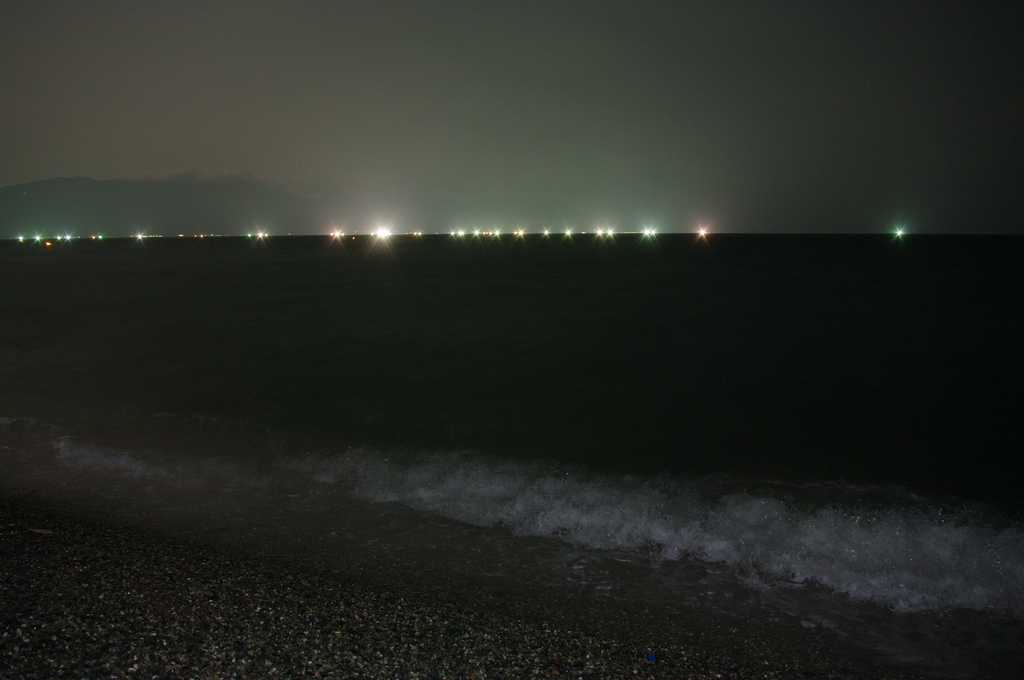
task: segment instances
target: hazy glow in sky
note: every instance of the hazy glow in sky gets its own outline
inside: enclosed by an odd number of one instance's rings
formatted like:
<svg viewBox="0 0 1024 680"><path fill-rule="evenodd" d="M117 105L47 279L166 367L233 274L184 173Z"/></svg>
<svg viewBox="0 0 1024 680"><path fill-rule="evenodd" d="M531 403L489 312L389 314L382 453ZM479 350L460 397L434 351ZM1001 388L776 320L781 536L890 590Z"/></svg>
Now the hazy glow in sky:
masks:
<svg viewBox="0 0 1024 680"><path fill-rule="evenodd" d="M1009 3L750 3L252 2L203 3L16 3L5 6L0 39L0 187L63 176L134 180L191 171L210 177L243 172L303 196L322 197L332 220L427 224L459 214L578 214L597 223L653 225L690 231L697 222L734 230L872 230L896 220L915 225L997 221L1017 217L1024 154L1019 123L1024 118L1019 38Z"/></svg>

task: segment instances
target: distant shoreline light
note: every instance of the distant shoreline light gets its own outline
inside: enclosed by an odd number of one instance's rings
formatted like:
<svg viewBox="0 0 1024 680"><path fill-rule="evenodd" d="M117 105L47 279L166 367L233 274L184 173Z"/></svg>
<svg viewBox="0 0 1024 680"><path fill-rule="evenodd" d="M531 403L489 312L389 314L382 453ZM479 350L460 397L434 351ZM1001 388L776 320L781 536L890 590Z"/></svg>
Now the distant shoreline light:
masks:
<svg viewBox="0 0 1024 680"><path fill-rule="evenodd" d="M434 235L459 239L467 237L478 239L526 238L532 236L551 238L553 230L549 228L529 232L521 226L504 233L498 228L450 229L446 231L429 232L421 230L398 232L389 227L380 227L372 231L353 234L337 229L321 234L295 234L300 237L327 236L334 239L351 238L367 238L388 239L403 236L418 238ZM661 231L654 227L644 227L639 230L618 230L604 226L581 230L565 227L553 233L562 235L562 240L572 241L574 237L589 236L594 239L609 239L615 236L639 235L644 238L653 238L660 235L666 236L691 234L705 240L711 237L711 229L706 225L699 225L691 231ZM87 236L77 236L72 233L65 232L49 237L38 234L27 236L23 233L3 239L21 243L40 243L45 240L68 243L75 240L108 241L107 234L93 233ZM265 240L271 236L267 230L257 230L237 235L222 233L171 233L171 237L204 239L217 238L242 238ZM904 225L896 224L886 232L897 240L903 240L909 233ZM144 239L165 238L167 234L152 234L138 232L126 237L111 237L115 239L126 238L140 241ZM787 231L776 234L750 234L755 235L791 235ZM872 233L862 233L864 237Z"/></svg>

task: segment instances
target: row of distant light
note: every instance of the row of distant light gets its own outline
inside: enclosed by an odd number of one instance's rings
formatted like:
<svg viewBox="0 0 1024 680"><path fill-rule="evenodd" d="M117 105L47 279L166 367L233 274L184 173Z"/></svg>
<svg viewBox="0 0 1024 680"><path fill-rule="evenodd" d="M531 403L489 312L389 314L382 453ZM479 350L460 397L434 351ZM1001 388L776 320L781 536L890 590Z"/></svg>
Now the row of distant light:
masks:
<svg viewBox="0 0 1024 680"><path fill-rule="evenodd" d="M473 236L490 236L497 237L501 235L500 230L484 231L478 229L468 233ZM598 237L612 237L616 232L611 228L594 230ZM392 234L388 228L381 228L373 233L379 238L389 238ZM455 237L466 237L467 231L463 230L452 230L449 235ZM645 228L641 233L645 236L653 236L657 233L655 229ZM263 238L267 236L267 232L248 233L249 237ZM707 227L699 227L698 236L707 237ZM517 230L512 232L513 236L521 237L525 236L525 230ZM340 231L333 231L332 236L337 238L345 237L345 233ZM904 228L897 228L894 234L901 238L904 234ZM564 230L564 235L570 236L574 233L571 229ZM552 231L543 229L543 236L549 236ZM422 231L411 232L413 236L422 236ZM137 238L144 238L140 233ZM581 235L588 232L580 231Z"/></svg>
<svg viewBox="0 0 1024 680"><path fill-rule="evenodd" d="M70 235L59 235L53 238L58 241L64 240L65 241L69 241L73 238L81 238L79 237L73 237ZM101 240L105 237L101 235L93 235L88 238L95 240ZM39 235L35 235L33 240L36 242L42 241L44 237ZM24 242L26 239L22 236L17 236L17 242Z"/></svg>
<svg viewBox="0 0 1024 680"><path fill-rule="evenodd" d="M479 229L473 229L472 236L499 237L503 234L499 228L494 231L482 231ZM593 232L600 237L609 237L614 236L614 229L597 229ZM451 236L458 237L462 237L466 236L466 231L462 229L451 232ZM646 237L652 237L657 232L653 229L644 229L642 234ZM511 236L522 237L526 236L526 232L523 228L517 231L513 231ZM569 237L572 236L572 229L565 229L565 236ZM551 229L544 229L544 236L551 236ZM700 228L700 236L705 236L706 230ZM585 230L579 233L587 233Z"/></svg>
<svg viewBox="0 0 1024 680"><path fill-rule="evenodd" d="M501 235L500 230L486 231L477 229L470 232L463 230L454 230L449 232L452 237L463 237L469 234L473 236L492 236L496 237ZM596 229L594 233L600 237L612 237L616 232L610 229ZM390 229L382 228L373 233L380 238L387 238L392 235ZM625 232L629 233L641 233L645 236L653 236L657 233L655 229L646 228L641 232ZM697 232L699 237L707 237L707 227L700 227ZM517 230L512 232L513 236L521 237L525 236L525 230ZM336 238L345 237L345 232L336 231L331 234ZM894 234L901 238L904 234L904 228L897 228ZM266 236L266 232L258 232L254 235L260 239ZM564 235L570 236L574 233L571 229L564 230ZM551 235L551 230L543 230L543 236ZM415 231L412 235L421 236L423 232ZM588 232L580 231L581 235ZM249 238L255 234L248 234Z"/></svg>
<svg viewBox="0 0 1024 680"><path fill-rule="evenodd" d="M473 230L471 236L492 236L496 237L501 235L500 230L491 231ZM612 237L616 232L611 229L597 229L595 232L597 236ZM387 238L393 235L389 229L382 228L373 233L380 238ZM260 231L246 234L250 238L264 239L268 234ZM450 236L463 237L468 234L465 230L450 231ZM656 230L648 228L641 231L644 236L652 236L656 234ZM70 241L73 237L68 235L54 237L57 241L62 240ZM525 230L512 231L513 236L521 237L525 236ZM336 231L331 234L336 238L345 237L345 232ZM133 237L140 240L148 236L144 234L138 233ZM103 240L103 235L94 235L89 238L95 240ZM699 236L706 236L706 228L699 228ZM573 234L572 230L567 230L563 233L568 237ZM547 236L551 234L550 230L544 230L542 235ZM41 241L42 237L36 234L34 241ZM18 236L17 241L22 242L26 239L22 236ZM422 232L411 232L415 236L421 236ZM902 229L896 233L902 235ZM588 233L582 230L583 234ZM204 237L201 233L200 238Z"/></svg>
<svg viewBox="0 0 1024 680"><path fill-rule="evenodd" d="M464 237L468 234L472 236L488 236L497 237L501 236L500 230L486 231L477 229L470 232L463 230L456 230L450 231L450 236L457 237ZM373 232L379 238L388 238L393 235L389 229L383 228ZM599 236L611 237L616 233L611 229L598 229L594 232ZM646 236L652 236L656 234L656 230L647 228L641 233ZM522 237L526 234L524 229L511 232L513 236ZM337 239L345 236L345 232L335 231L331 235ZM700 236L706 236L706 228L702 228L698 230ZM258 238L263 238L267 234L260 232L254 235ZM552 231L544 229L543 235L548 237ZM567 229L564 234L570 237L574 232ZM423 232L412 232L412 236L421 236ZM581 234L588 233L582 230ZM247 236L253 237L253 233Z"/></svg>
<svg viewBox="0 0 1024 680"><path fill-rule="evenodd" d="M486 231L477 229L470 232L463 230L453 230L448 233L453 237L464 237L468 234L475 237L484 236L497 237L501 235L500 230ZM616 232L611 228L594 230L598 237L612 237ZM379 238L388 238L393 235L389 229L382 228L372 233ZM624 232L628 233L641 233L645 236L656 236L657 230L650 228L646 228L641 232ZM267 236L266 232L248 233L249 237L263 238ZM700 227L697 232L699 237L707 237L707 227ZM521 237L525 236L525 230L517 230L512 232L512 236ZM335 238L345 237L345 233L340 231L334 231L331 235ZM894 234L901 238L904 234L904 228L897 228ZM564 236L571 236L574 232L569 229L564 231ZM543 230L543 236L551 235L551 230ZM412 232L412 236L421 236L423 232ZM580 231L581 235L588 232Z"/></svg>
<svg viewBox="0 0 1024 680"><path fill-rule="evenodd" d="M473 230L470 235L478 237L482 235L497 237L501 235L500 230L490 231ZM616 233L611 229L598 229L594 232L600 237L612 237ZM382 228L373 233L379 238L388 238L392 235L389 229ZM248 237L262 239L269 234L261 231L247 234ZM450 231L450 236L457 237L465 237L468 233L464 230ZM647 228L640 232L645 236L656 236L656 230ZM512 231L513 236L521 237L525 236L525 230ZM345 236L345 232L335 231L331 235L337 239ZM54 239L69 241L73 238L69 235L58 236ZM706 237L707 229L702 227L698 231L699 237ZM896 237L902 237L905 229L899 228L895 232ZM104 235L92 235L91 240L102 240ZM136 239L141 240L147 236L140 233L135 235ZM563 233L568 237L573 234L572 230L567 230ZM34 241L39 242L44 238L36 234ZM543 230L543 236L550 236L550 230ZM18 242L24 242L24 236L17 236ZM422 232L411 232L415 236L421 236Z"/></svg>

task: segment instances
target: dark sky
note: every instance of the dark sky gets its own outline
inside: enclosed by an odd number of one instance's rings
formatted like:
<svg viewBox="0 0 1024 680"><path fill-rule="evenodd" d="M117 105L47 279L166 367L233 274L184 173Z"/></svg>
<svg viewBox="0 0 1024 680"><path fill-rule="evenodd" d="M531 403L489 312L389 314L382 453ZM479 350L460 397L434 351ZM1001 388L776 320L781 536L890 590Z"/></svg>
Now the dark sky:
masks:
<svg viewBox="0 0 1024 680"><path fill-rule="evenodd" d="M414 220L418 207L435 200L492 201L548 198L622 229L648 222L664 230L690 230L701 221L720 231L882 231L899 221L916 231L1024 231L1021 220L1024 101L1022 34L1010 3L807 2L583 3L539 2L3 2L0 11L0 187L59 176L134 179L194 171L207 178L243 172L297 192L365 203L400 220Z"/></svg>

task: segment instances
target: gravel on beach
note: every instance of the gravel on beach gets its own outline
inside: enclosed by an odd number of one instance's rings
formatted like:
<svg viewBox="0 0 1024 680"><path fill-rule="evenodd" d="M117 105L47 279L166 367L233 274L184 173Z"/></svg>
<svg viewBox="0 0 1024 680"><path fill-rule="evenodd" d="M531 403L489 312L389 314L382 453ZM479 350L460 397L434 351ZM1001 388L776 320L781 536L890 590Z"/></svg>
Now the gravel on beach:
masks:
<svg viewBox="0 0 1024 680"><path fill-rule="evenodd" d="M0 678L277 678L686 678L918 678L900 669L875 666L836 651L836 646L821 638L801 643L765 630L753 634L713 622L680 636L645 641L641 628L633 636L612 634L596 619L525 612L455 596L448 599L425 595L395 584L355 578L310 564L206 544L190 538L66 516L55 510L20 498L0 498Z"/></svg>

